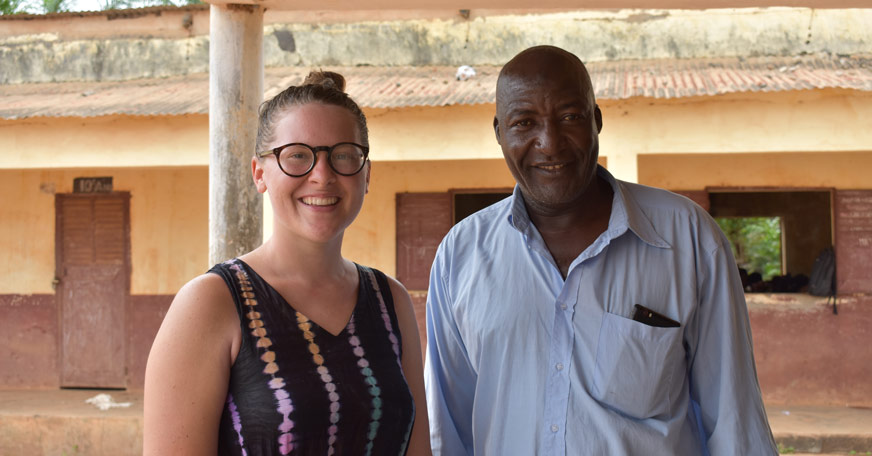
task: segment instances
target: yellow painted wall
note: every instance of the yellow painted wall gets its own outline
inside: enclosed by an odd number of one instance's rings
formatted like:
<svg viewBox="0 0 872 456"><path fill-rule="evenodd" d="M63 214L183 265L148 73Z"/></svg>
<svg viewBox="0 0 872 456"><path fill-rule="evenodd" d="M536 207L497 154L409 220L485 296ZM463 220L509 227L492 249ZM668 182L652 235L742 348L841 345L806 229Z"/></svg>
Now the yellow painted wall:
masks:
<svg viewBox="0 0 872 456"><path fill-rule="evenodd" d="M602 156L610 157L610 166L620 169L620 160L636 160L636 155L672 153L776 152L829 151L868 151L872 141L872 93L843 90L817 90L773 93L752 93L672 100L637 98L619 101L600 100L605 125L600 137ZM208 164L208 119L206 115L159 117L116 116L93 118L38 118L12 121L0 119L0 168L38 168L180 166ZM376 161L487 159L502 158L492 128L494 104L390 109L366 109L370 128L371 158Z"/></svg>
<svg viewBox="0 0 872 456"><path fill-rule="evenodd" d="M495 108L492 104L436 107L417 107L397 109L365 109L370 132L371 159L375 161L485 159L502 158L502 153L496 141L492 125Z"/></svg>
<svg viewBox="0 0 872 456"><path fill-rule="evenodd" d="M206 165L208 161L208 117L204 115L153 117L117 116L86 118L50 118L44 117L19 120L0 120L0 168L36 168L129 167Z"/></svg>
<svg viewBox="0 0 872 456"><path fill-rule="evenodd" d="M601 153L609 157L618 150L641 154L652 153L694 153L870 150L872 138L872 93L846 90L809 90L803 91L768 93L749 93L671 100L633 99L617 102L605 100L600 103L603 111L603 130L601 134Z"/></svg>
<svg viewBox="0 0 872 456"><path fill-rule="evenodd" d="M54 269L54 192L70 192L73 176L114 175L116 189L131 191L133 294L172 294L186 281L207 269L208 217L208 118L204 115L168 117L113 116L104 118L0 120L0 191L7 196L0 205L0 243L10 260L0 266L0 293L50 293ZM675 189L694 189L709 186L832 186L840 188L872 188L868 172L872 167L872 95L863 92L828 90L796 92L743 94L671 101L644 99L602 102L604 127L601 137L601 155L608 158L609 169L622 170L621 160L631 161L641 183ZM360 217L346 234L345 252L348 257L395 274L395 196L397 192L446 191L452 188L511 187L512 181L492 132L493 105L369 110L374 180ZM270 212L266 209L265 232L271 233Z"/></svg>
<svg viewBox="0 0 872 456"><path fill-rule="evenodd" d="M818 152L703 154L655 154L639 156L639 183L675 190L703 189L707 187L828 187L844 189L872 188L872 142L869 150L862 152Z"/></svg>
<svg viewBox="0 0 872 456"><path fill-rule="evenodd" d="M0 267L0 294L53 293L51 285L55 272L55 193L70 193L74 177L112 176L115 191L130 191L131 253L132 269L131 294L174 294L183 283L208 269L208 171L206 167L181 167L176 168L43 170L0 170L0 194L6 195L0 208L0 248L5 254Z"/></svg>
<svg viewBox="0 0 872 456"><path fill-rule="evenodd" d="M370 191L366 197L362 211L353 224L347 229L343 245L343 255L360 263L376 267L391 275L396 275L396 194L404 192L442 192L454 188L512 188L514 181L502 158L498 159L478 160L395 162L373 162Z"/></svg>

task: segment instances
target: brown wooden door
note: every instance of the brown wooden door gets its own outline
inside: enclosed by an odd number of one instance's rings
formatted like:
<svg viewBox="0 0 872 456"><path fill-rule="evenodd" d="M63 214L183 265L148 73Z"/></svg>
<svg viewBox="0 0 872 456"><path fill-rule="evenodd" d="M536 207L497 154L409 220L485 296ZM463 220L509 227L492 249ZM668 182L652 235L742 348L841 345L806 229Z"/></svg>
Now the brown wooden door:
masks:
<svg viewBox="0 0 872 456"><path fill-rule="evenodd" d="M107 194L59 194L56 198L56 261L58 285L57 291L60 325L60 382L62 387L122 388L126 386L126 329L125 320L127 296L129 291L129 193L111 193Z"/></svg>
<svg viewBox="0 0 872 456"><path fill-rule="evenodd" d="M426 291L428 287L430 269L439 245L452 226L451 205L450 193L397 193L397 279L410 291Z"/></svg>

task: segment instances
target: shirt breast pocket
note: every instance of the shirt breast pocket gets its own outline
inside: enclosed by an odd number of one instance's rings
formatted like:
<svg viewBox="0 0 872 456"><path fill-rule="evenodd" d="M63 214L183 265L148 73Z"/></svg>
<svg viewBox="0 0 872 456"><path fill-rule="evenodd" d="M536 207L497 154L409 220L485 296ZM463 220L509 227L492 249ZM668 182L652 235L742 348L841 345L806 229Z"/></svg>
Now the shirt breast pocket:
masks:
<svg viewBox="0 0 872 456"><path fill-rule="evenodd" d="M683 328L677 327L666 328L649 326L611 313L604 313L598 340L593 381L593 393L595 398L610 407L634 418L643 419L669 414L671 405L683 387L684 350L681 344Z"/></svg>

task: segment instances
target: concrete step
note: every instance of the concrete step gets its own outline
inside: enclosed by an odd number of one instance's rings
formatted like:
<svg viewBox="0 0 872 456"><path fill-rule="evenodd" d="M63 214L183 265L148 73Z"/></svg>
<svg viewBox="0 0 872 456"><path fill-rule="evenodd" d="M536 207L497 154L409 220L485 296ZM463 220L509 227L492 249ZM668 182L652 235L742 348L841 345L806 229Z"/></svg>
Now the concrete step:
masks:
<svg viewBox="0 0 872 456"><path fill-rule="evenodd" d="M142 392L83 390L49 390L45 391L0 391L0 455L92 456L140 456L142 445ZM768 405L767 411L773 432L783 454L808 455L872 455L872 409L865 408ZM109 394L115 403L130 403L125 407L113 407L104 411L84 401L101 393Z"/></svg>
<svg viewBox="0 0 872 456"><path fill-rule="evenodd" d="M841 454L872 455L872 409L866 408L775 405L768 405L767 412L771 428L782 453Z"/></svg>
<svg viewBox="0 0 872 456"><path fill-rule="evenodd" d="M46 391L0 391L0 455L92 456L140 456L142 452L142 394L123 391L67 390L50 390ZM114 407L104 411L84 401L101 393L109 394L116 403L130 403L129 407Z"/></svg>

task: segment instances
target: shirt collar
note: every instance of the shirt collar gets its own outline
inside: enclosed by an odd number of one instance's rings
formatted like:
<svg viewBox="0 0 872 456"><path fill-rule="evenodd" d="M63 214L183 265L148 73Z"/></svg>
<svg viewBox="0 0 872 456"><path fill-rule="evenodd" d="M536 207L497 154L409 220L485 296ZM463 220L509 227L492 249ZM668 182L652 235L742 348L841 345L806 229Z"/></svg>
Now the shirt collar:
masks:
<svg viewBox="0 0 872 456"><path fill-rule="evenodd" d="M659 248L671 248L670 244L657 232L649 217L645 214L627 189L626 183L615 179L604 167L597 165L597 175L609 183L613 191L613 200L611 214L606 234L609 240L616 238L629 230L646 243ZM512 227L523 234L529 234L528 230L533 226L526 209L520 187L516 184L513 191L511 203L507 221Z"/></svg>
<svg viewBox="0 0 872 456"><path fill-rule="evenodd" d="M661 248L671 248L670 244L657 232L652 222L635 200L627 188L627 183L616 179L604 168L598 165L597 175L605 180L611 185L614 194L611 214L608 231L613 239L629 229L633 233L643 241L653 246Z"/></svg>

